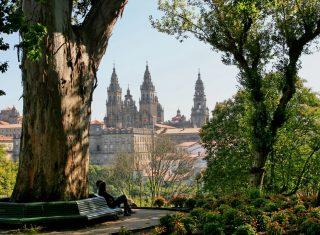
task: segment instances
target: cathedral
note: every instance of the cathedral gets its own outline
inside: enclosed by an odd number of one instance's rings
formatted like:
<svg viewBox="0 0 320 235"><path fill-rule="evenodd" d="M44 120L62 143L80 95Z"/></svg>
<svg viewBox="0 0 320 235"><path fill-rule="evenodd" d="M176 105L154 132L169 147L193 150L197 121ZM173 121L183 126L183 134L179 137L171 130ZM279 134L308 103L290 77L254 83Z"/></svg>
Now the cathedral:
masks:
<svg viewBox="0 0 320 235"><path fill-rule="evenodd" d="M110 86L109 86L107 91L108 95L108 99L106 103L107 112L104 121L105 126L109 128L124 128L133 127L140 128L144 127L151 128L157 123L162 123L164 120L164 111L160 103L156 94L155 87L152 82L151 76L148 64L145 71L142 85L140 86L141 96L139 103L139 111L135 103L128 87L124 100L122 98L122 90L119 84L117 73L115 68L113 68L113 73L112 73Z"/></svg>
<svg viewBox="0 0 320 235"><path fill-rule="evenodd" d="M193 101L193 106L191 112L191 119L187 120L185 116L181 114L180 110L177 111L177 115L170 121L164 122L164 110L157 97L155 87L152 82L148 64L147 63L142 84L140 87L141 95L139 102L139 110L128 88L125 96L122 98L122 89L121 89L115 67L114 66L111 78L111 82L107 90L108 96L106 107L107 111L104 119L104 123L107 128L127 128L131 127L136 128L154 128L154 125L162 123L178 128L201 128L209 119L209 110L207 107L203 81L202 81L200 72L198 73L198 77L195 86L195 91Z"/></svg>

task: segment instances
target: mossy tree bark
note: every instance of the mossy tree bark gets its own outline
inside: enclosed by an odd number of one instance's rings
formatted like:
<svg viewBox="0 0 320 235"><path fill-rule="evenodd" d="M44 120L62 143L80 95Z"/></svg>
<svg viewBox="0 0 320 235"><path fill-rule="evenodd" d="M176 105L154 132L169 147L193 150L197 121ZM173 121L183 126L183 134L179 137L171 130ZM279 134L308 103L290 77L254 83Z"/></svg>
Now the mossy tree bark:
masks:
<svg viewBox="0 0 320 235"><path fill-rule="evenodd" d="M22 64L23 98L24 102L21 147L18 176L12 197L12 201L21 202L40 201L73 200L88 197L88 182L87 178L89 159L89 127L91 112L91 104L93 91L96 85L96 73L101 59L105 52L114 26L117 20L121 15L128 0L100 0L92 1L92 7L81 25L76 27L72 25L72 0L47 0L43 1L29 0L23 0L23 11L27 21L31 24L39 23L47 27L47 34L41 46L42 58L38 61L30 61L24 52Z"/></svg>

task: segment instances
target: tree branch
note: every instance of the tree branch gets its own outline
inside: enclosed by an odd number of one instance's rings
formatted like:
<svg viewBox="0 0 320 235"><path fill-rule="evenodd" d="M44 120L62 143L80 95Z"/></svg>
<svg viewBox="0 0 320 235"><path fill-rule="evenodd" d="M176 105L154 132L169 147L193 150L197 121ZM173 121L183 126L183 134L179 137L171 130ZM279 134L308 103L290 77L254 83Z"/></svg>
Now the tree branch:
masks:
<svg viewBox="0 0 320 235"><path fill-rule="evenodd" d="M108 44L108 41L111 36L113 28L118 18L121 17L125 6L129 0L97 0L93 2L92 7L86 17L84 21L82 26L82 30L84 37L87 42L88 49L90 54L94 59L98 66L99 62L100 64L101 59L104 54Z"/></svg>

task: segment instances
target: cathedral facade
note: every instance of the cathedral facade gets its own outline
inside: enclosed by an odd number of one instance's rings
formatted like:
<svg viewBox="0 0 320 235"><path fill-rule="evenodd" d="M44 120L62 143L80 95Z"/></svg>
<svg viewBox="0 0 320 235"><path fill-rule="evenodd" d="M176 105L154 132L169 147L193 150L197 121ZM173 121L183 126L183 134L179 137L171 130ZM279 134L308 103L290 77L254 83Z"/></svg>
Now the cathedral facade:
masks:
<svg viewBox="0 0 320 235"><path fill-rule="evenodd" d="M104 119L104 123L106 127L111 128L127 128L131 127L140 128L145 128L143 127L152 128L157 123L162 123L164 120L164 111L157 97L155 87L152 82L151 78L151 74L149 70L148 64L145 71L142 85L140 86L141 96L139 103L139 111L128 87L126 94L122 100L122 90L120 86L117 74L115 68L113 68L113 72L111 78L111 82L107 92L108 94L108 98L106 103L106 107L107 111Z"/></svg>

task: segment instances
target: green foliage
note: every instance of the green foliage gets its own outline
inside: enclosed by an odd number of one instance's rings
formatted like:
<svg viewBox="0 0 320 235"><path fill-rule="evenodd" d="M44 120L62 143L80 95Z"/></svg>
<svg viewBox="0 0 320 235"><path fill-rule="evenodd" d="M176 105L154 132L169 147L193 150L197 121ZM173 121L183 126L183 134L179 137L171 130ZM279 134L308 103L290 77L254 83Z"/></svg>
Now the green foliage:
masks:
<svg viewBox="0 0 320 235"><path fill-rule="evenodd" d="M319 154L320 129L318 121L320 117L320 100L317 94L312 92L299 81L297 86L298 88L296 93L288 105L287 121L279 130L271 157L266 165L265 186L265 191L286 192L289 194L294 193L299 190L308 190L316 188L320 179L317 172L320 162L318 159ZM235 192L247 191L249 178L249 170L253 162L251 135L250 118L251 106L247 98L248 94L244 91L240 90L233 99L217 104L213 112L213 116L209 123L202 128L201 137L205 147L208 151L207 162L208 160L208 167L204 175L205 188L210 191L216 193L225 194ZM274 74L269 74L263 81L263 88L267 98L265 104L270 115L275 112L276 104L280 98L277 87L281 85L281 77ZM255 193L259 196L259 190L253 189L253 195Z"/></svg>
<svg viewBox="0 0 320 235"><path fill-rule="evenodd" d="M173 234L171 233L180 234L191 234L194 228L194 221L191 219L187 217L186 217L181 213L175 213L177 214L169 215L165 216L160 219L160 226L162 226L164 228L165 232L164 234Z"/></svg>
<svg viewBox="0 0 320 235"><path fill-rule="evenodd" d="M171 204L172 205L177 208L181 208L185 206L184 205L187 199L184 197L180 196L176 196L172 198L170 202Z"/></svg>
<svg viewBox="0 0 320 235"><path fill-rule="evenodd" d="M206 223L203 228L203 234L208 235L215 234L220 235L224 234L222 229L221 224L214 222L209 222L211 223Z"/></svg>
<svg viewBox="0 0 320 235"><path fill-rule="evenodd" d="M42 58L43 49L42 47L44 38L47 34L47 27L39 23L35 23L37 24L28 25L24 26L22 32L23 30L23 41L21 44L22 48L26 50L27 56L30 60L35 61L36 61Z"/></svg>
<svg viewBox="0 0 320 235"><path fill-rule="evenodd" d="M0 146L0 196L11 196L11 194L13 190L16 178L18 168L17 164L11 161L6 159L5 155L5 151L3 149L1 145Z"/></svg>
<svg viewBox="0 0 320 235"><path fill-rule="evenodd" d="M301 196L295 197L296 201L291 197L286 197L281 195L267 196L251 199L248 194L238 195L242 199L233 206L235 195L229 195L226 197L217 198L216 202L210 209L206 206L194 209L189 213L179 213L175 215L169 215L161 218L161 225L157 230L159 234L192 234L192 232L199 234L272 234L278 235L285 234L318 234L320 230L320 211L319 207L309 207L304 210L295 210L296 205L302 205L310 200L309 197ZM267 206L257 209L252 206L252 202L258 199L264 199L267 205L273 205L276 203L280 205L285 205L286 209L280 208L276 208L273 212L267 211Z"/></svg>
<svg viewBox="0 0 320 235"><path fill-rule="evenodd" d="M320 228L320 220L318 218L314 218L313 217L306 219L301 225L299 230L305 234L311 235L315 235L319 234Z"/></svg>
<svg viewBox="0 0 320 235"><path fill-rule="evenodd" d="M244 224L246 225L242 225L237 228L235 234L238 235L255 235L256 233L255 229L249 224Z"/></svg>
<svg viewBox="0 0 320 235"><path fill-rule="evenodd" d="M0 3L0 51L5 51L9 49L10 47L9 43L4 41L2 34L10 34L16 32L19 28L21 24L22 18L21 10L16 3L16 1L10 0L2 0ZM7 71L8 67L8 62L6 61L2 61L1 59L0 64L0 73L3 73ZM0 96L6 95L4 91L0 90Z"/></svg>
<svg viewBox="0 0 320 235"><path fill-rule="evenodd" d="M185 204L186 208L190 209L194 209L197 203L197 199L196 201L194 198L190 198L186 200Z"/></svg>
<svg viewBox="0 0 320 235"><path fill-rule="evenodd" d="M291 109L289 104L295 94L298 87L298 71L300 67L298 62L301 55L311 53L314 49L310 46L316 42L320 34L320 4L318 0L305 0L271 1L261 0L257 1L249 0L230 1L184 0L159 0L159 9L163 14L158 20L151 19L152 25L161 32L176 36L180 40L184 40L191 35L203 42L208 44L216 51L222 53L222 62L228 65L235 65L239 70L239 81L246 93L243 111L236 114L226 108L230 106L236 108L232 99L219 105L223 107L216 107L211 124L217 131L204 130L206 135L215 135L215 144L212 144L212 138L208 144L215 145L207 149L218 153L215 157L214 153L208 161L209 165L217 165L215 171L208 171L207 176L212 182L205 186L213 191L218 189L218 193L225 193L232 190L232 182L236 185L235 190L245 188L244 182L249 182L247 174L251 174L251 184L256 187L261 187L266 161L274 152L279 128L283 131ZM279 76L281 81L271 93L266 92L264 85L265 78L275 68L278 76L271 76L271 80L277 82ZM218 134L220 123L227 124L228 136L221 140ZM276 100L270 100L270 94L277 94ZM232 123L238 114L243 120L235 119L240 122ZM272 188L274 189L275 180L272 175ZM224 167L226 162L230 162L229 167ZM229 180L219 180L222 178L229 178ZM273 104L270 111L269 104ZM284 185L290 187L296 187L291 185ZM215 119L220 117L220 122ZM226 189L221 189L222 184ZM244 112L247 116L241 116ZM274 165L274 156L272 160Z"/></svg>
<svg viewBox="0 0 320 235"><path fill-rule="evenodd" d="M101 180L105 182L106 182L107 188L111 195L112 194L116 194L118 193L114 188L112 180L110 178L110 169L109 167L94 165L89 165L89 172L88 176L89 184L89 192L93 193L97 193L96 182L97 180Z"/></svg>
<svg viewBox="0 0 320 235"><path fill-rule="evenodd" d="M166 204L166 202L165 198L161 197L157 197L154 201L154 206L161 208L162 207Z"/></svg>

